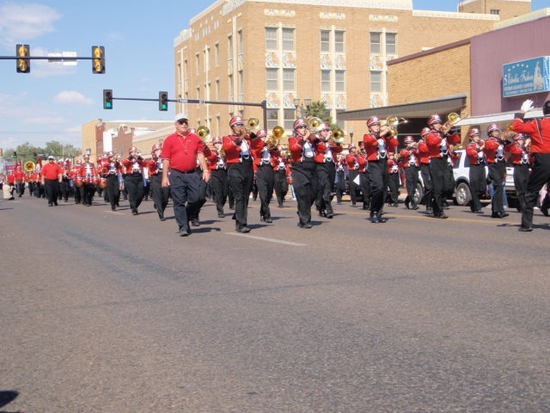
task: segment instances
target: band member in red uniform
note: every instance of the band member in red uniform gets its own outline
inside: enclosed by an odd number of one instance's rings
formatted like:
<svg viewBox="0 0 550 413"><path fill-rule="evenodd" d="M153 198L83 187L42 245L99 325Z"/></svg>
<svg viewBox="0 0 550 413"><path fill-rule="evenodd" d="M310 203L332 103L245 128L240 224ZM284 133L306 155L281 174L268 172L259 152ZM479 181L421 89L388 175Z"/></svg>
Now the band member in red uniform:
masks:
<svg viewBox="0 0 550 413"><path fill-rule="evenodd" d="M399 164L394 152L388 152L388 191L387 195L388 203L393 207L398 207L399 183Z"/></svg>
<svg viewBox="0 0 550 413"><path fill-rule="evenodd" d="M99 175L96 167L90 160L90 155L86 154L83 157L84 161L80 167L79 176L83 177L82 178L82 204L88 207L92 205L93 198L96 188L96 186L99 181Z"/></svg>
<svg viewBox="0 0 550 413"><path fill-rule="evenodd" d="M376 117L372 117L366 122L369 132L364 135L363 141L367 156L371 192L370 219L372 223L383 223L387 221L381 215L383 207L385 201L389 178L387 161L388 159L388 152L393 152L399 144L397 138L391 135L391 130L385 125L382 129L380 120Z"/></svg>
<svg viewBox="0 0 550 413"><path fill-rule="evenodd" d="M425 127L421 132L421 137L418 143L418 152L420 167L420 175L421 175L424 188L424 193L421 202L425 204L426 208L426 214L433 214L433 183L431 175L429 150L425 140L426 136L430 133L431 128Z"/></svg>
<svg viewBox="0 0 550 413"><path fill-rule="evenodd" d="M533 102L528 99L522 103L520 112L516 114L512 128L514 132L520 133L531 136L530 152L533 160L533 165L529 180L525 197L525 206L522 210L522 218L521 225L519 229L522 232L528 232L532 231L533 217L533 210L536 204L538 198L539 192L543 185L550 181L550 100L544 102L542 107L543 119L538 119L524 120L524 114L533 108Z"/></svg>
<svg viewBox="0 0 550 413"><path fill-rule="evenodd" d="M487 183L485 156L484 150L485 144L481 137L478 128L474 128L469 131L468 135L471 143L466 147L466 154L468 157L470 165L469 172L469 179L472 199L470 205L471 212L478 213L483 213L480 198L485 194Z"/></svg>
<svg viewBox="0 0 550 413"><path fill-rule="evenodd" d="M337 202L338 206L342 203L342 199L345 191L346 171L347 166L345 160L345 156L341 153L336 154L336 170L335 187Z"/></svg>
<svg viewBox="0 0 550 413"><path fill-rule="evenodd" d="M235 211L234 216L236 223L236 231L242 233L247 233L251 231L251 228L247 226L248 222L247 215L248 204L254 176L252 146L252 138L249 134L243 118L239 116L235 116L228 122L233 134L223 137L223 149L226 156L226 160L228 169L227 173L229 188L233 195Z"/></svg>
<svg viewBox="0 0 550 413"><path fill-rule="evenodd" d="M416 210L419 208L415 199L416 190L418 183L419 161L419 156L418 145L412 136L408 136L404 139L405 147L400 152L402 166L404 171L407 193L404 203L406 208Z"/></svg>
<svg viewBox="0 0 550 413"><path fill-rule="evenodd" d="M198 135L190 132L187 114L179 113L175 118L176 131L165 139L161 155L163 162L162 187L170 187L175 217L179 228L179 236L185 237L190 235L189 218L193 208L193 204L199 202L200 182L201 178L196 174L197 162L202 166L202 180L209 182L210 175L204 154L204 144Z"/></svg>
<svg viewBox="0 0 550 413"><path fill-rule="evenodd" d="M253 149L254 153L254 162L256 169L256 183L260 200L260 220L267 223L273 223L270 210L270 203L273 195L274 185L274 169L277 164L277 159L281 157L274 137L268 136L266 131L262 129L257 132L256 136L258 139Z"/></svg>
<svg viewBox="0 0 550 413"><path fill-rule="evenodd" d="M284 147L279 146L279 155L276 160L276 164L274 168L274 189L278 204L278 208L283 208L285 198L288 192L287 170L289 162L285 153Z"/></svg>
<svg viewBox="0 0 550 413"><path fill-rule="evenodd" d="M289 137L289 148L291 152L292 162L292 174L293 186L297 202L298 216L299 218L298 227L307 229L312 228L311 219L311 208L317 196L317 181L315 159L316 152L315 145L315 138L309 129L305 119L299 118L294 122L293 129L293 136Z"/></svg>
<svg viewBox="0 0 550 413"><path fill-rule="evenodd" d="M518 209L519 213L523 211L525 207L525 196L528 184L530 172L529 170L530 166L530 155L525 143L525 137L521 134L516 134L513 138L513 142L511 145L507 145L505 149L510 154L514 169L514 185L519 204Z"/></svg>
<svg viewBox="0 0 550 413"><path fill-rule="evenodd" d="M212 198L215 204L219 219L224 217L224 208L227 201L228 191L227 166L223 150L223 140L219 137L215 137L212 142L215 149L211 151L211 155L207 157L208 166L211 174L210 181L210 186L212 193Z"/></svg>
<svg viewBox="0 0 550 413"><path fill-rule="evenodd" d="M18 196L18 197L22 197L24 193L25 185L25 173L22 168L20 163L17 163L15 167L14 173L15 183L15 189Z"/></svg>
<svg viewBox="0 0 550 413"><path fill-rule="evenodd" d="M351 206L356 206L357 201L360 190L360 183L358 178L360 166L360 160L356 145L352 143L348 147L348 154L345 159L348 169L348 173L350 196Z"/></svg>
<svg viewBox="0 0 550 413"><path fill-rule="evenodd" d="M505 147L511 142L505 142L500 139L500 130L497 124L491 124L487 129L488 136L486 140L484 149L485 157L489 167L489 177L494 191L491 203L492 214L491 218L503 218L510 215L504 211L503 200L506 170Z"/></svg>
<svg viewBox="0 0 550 413"><path fill-rule="evenodd" d="M55 158L52 156L48 156L48 163L42 167L41 174L41 179L42 185L44 185L46 196L48 200L48 206L50 207L59 205L57 202L59 190L59 184L62 179L63 171L61 167L55 162Z"/></svg>
<svg viewBox="0 0 550 413"><path fill-rule="evenodd" d="M340 143L336 143L332 138L332 133L328 123L321 123L316 134L316 153L315 157L317 178L318 182L318 193L315 203L320 215L330 219L334 218L334 213L332 205L332 200L334 192L336 173L335 158L336 154L342 152L343 148Z"/></svg>
<svg viewBox="0 0 550 413"><path fill-rule="evenodd" d="M151 193L158 216L161 221L165 221L164 213L167 206L170 194L170 190L169 187L162 187L162 178L163 164L161 156L162 149L162 145L156 144L152 146L151 157L147 164L150 180Z"/></svg>
<svg viewBox="0 0 550 413"><path fill-rule="evenodd" d="M139 206L143 200L144 194L143 167L147 167L147 162L141 155L137 147L131 147L129 150L129 156L122 160L125 174L124 181L124 185L128 193L128 198L131 210L133 215L137 215Z"/></svg>
<svg viewBox="0 0 550 413"><path fill-rule="evenodd" d="M451 167L449 169L449 146L460 143L461 139L459 134L452 130L452 124L445 124L445 128L439 115L431 115L427 123L431 129L426 138L426 143L428 147L430 159L430 169L433 185L433 216L436 218L444 219L449 217L443 212L443 205L447 194L453 191L454 187L454 179Z"/></svg>
<svg viewBox="0 0 550 413"><path fill-rule="evenodd" d="M358 142L359 148L357 156L359 166L358 176L359 184L359 190L361 195L362 201L362 210L369 210L370 208L371 197L370 180L366 150L363 141Z"/></svg>
<svg viewBox="0 0 550 413"><path fill-rule="evenodd" d="M120 193L120 185L121 175L123 167L113 152L109 151L106 155L106 159L101 165L101 176L106 179L106 187L105 189L108 201L111 207L114 212L119 205Z"/></svg>

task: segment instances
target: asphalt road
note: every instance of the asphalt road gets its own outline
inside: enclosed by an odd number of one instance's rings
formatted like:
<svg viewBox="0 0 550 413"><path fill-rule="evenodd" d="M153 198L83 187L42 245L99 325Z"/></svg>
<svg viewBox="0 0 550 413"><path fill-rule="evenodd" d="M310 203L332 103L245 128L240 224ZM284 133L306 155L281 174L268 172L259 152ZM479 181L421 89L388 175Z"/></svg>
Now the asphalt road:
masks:
<svg viewBox="0 0 550 413"><path fill-rule="evenodd" d="M467 208L451 206L448 220L429 219L422 212L387 207L386 224L370 224L366 212L346 204L336 206L336 216L332 221L315 216L313 229L298 229L295 205L291 200L284 209L273 208L274 224L259 223L259 202L251 202L249 213L250 234L237 234L229 213L221 220L209 201L201 214L202 225L186 238L179 238L170 205L164 222L159 222L151 201L143 202L138 216L132 216L126 202L115 213L99 199L89 208L68 203L48 209L46 201L25 196L14 201L0 200L0 413L117 412L353 413L412 412L550 413L550 288L548 247L550 219L536 213L533 233L518 233L519 213L513 212L503 220L468 213Z"/></svg>

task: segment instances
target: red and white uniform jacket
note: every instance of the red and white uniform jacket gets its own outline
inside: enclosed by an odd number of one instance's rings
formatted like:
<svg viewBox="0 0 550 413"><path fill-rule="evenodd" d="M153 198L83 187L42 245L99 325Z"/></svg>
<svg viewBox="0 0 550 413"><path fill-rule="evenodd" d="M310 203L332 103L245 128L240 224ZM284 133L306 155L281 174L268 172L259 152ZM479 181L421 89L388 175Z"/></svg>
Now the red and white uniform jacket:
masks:
<svg viewBox="0 0 550 413"><path fill-rule="evenodd" d="M223 149L225 153L226 161L227 164L232 164L241 163L243 159L249 159L253 158L253 145L254 147L259 139L253 139L247 135L238 144L239 137L235 135L229 135L223 137Z"/></svg>
<svg viewBox="0 0 550 413"><path fill-rule="evenodd" d="M518 142L514 142L511 144L506 146L505 151L511 155L511 160L514 165L531 164L530 154L529 153L524 145L519 146Z"/></svg>
<svg viewBox="0 0 550 413"><path fill-rule="evenodd" d="M550 153L550 115L545 116L543 119L533 119L528 121L524 121L523 114L520 113L515 115L515 118L511 129L515 132L531 136L531 142L530 153Z"/></svg>
<svg viewBox="0 0 550 413"><path fill-rule="evenodd" d="M429 150L428 146L424 140L420 140L418 144L418 155L420 164L429 165L430 156L429 155Z"/></svg>
<svg viewBox="0 0 550 413"><path fill-rule="evenodd" d="M368 164L367 155L364 153L360 152L359 154L358 152L359 171L359 173L364 173L367 169Z"/></svg>
<svg viewBox="0 0 550 413"><path fill-rule="evenodd" d="M227 169L227 165L225 159L222 155L218 153L216 149L212 150L210 155L206 157L207 162L209 170L211 171L216 170L225 170Z"/></svg>
<svg viewBox="0 0 550 413"><path fill-rule="evenodd" d="M334 155L338 153L342 152L343 148L340 144L333 143L329 140L326 141L321 139L316 143L316 154L314 158L316 163L325 163L330 162L334 163L335 159Z"/></svg>
<svg viewBox="0 0 550 413"><path fill-rule="evenodd" d="M256 169L260 166L265 165L270 165L275 171L277 164L277 160L280 155L279 149L275 148L270 150L265 142L261 139L257 139L258 141L253 150L254 158L254 162Z"/></svg>
<svg viewBox="0 0 550 413"><path fill-rule="evenodd" d="M299 136L293 136L288 139L289 143L289 148L291 152L291 157L293 162L302 162L305 158L313 160L315 159L316 151L314 136L310 135L307 139L303 139L303 137Z"/></svg>
<svg viewBox="0 0 550 413"><path fill-rule="evenodd" d="M399 144L398 139L390 135L381 136L378 134L365 134L363 139L364 147L366 151L368 162L375 161L382 159L387 159L388 152L395 152L395 148L397 148Z"/></svg>
<svg viewBox="0 0 550 413"><path fill-rule="evenodd" d="M502 141L493 137L489 137L485 142L485 146L484 151L486 159L488 163L505 162L505 143Z"/></svg>
<svg viewBox="0 0 550 413"><path fill-rule="evenodd" d="M137 158L129 157L122 160L123 168L123 173L128 174L132 174L136 173L143 174L143 168L147 168L147 161L140 157Z"/></svg>
<svg viewBox="0 0 550 413"><path fill-rule="evenodd" d="M90 162L84 162L80 167L78 174L82 179L82 182L86 184L96 184L99 179L99 175L97 170L94 164Z"/></svg>
<svg viewBox="0 0 550 413"><path fill-rule="evenodd" d="M399 173L399 164L397 160L393 159L388 159L387 165L388 167L388 173L392 174L396 174Z"/></svg>
<svg viewBox="0 0 550 413"><path fill-rule="evenodd" d="M400 151L401 160L403 168L407 168L413 166L419 166L420 161L418 153L419 152L417 148L405 148Z"/></svg>
<svg viewBox="0 0 550 413"><path fill-rule="evenodd" d="M148 172L148 176L150 177L158 175L158 176L162 176L163 165L162 158L160 157L152 157L147 163Z"/></svg>
<svg viewBox="0 0 550 413"><path fill-rule="evenodd" d="M454 134L446 135L442 132L439 132L433 129L426 136L425 140L428 148L429 154L430 159L448 157L449 153L449 146L458 144L461 142L461 138L459 134L455 133Z"/></svg>
<svg viewBox="0 0 550 413"><path fill-rule="evenodd" d="M485 163L485 154L481 147L479 144L480 143L472 142L467 146L466 151L466 153L469 159L470 164L473 165L478 165L484 163Z"/></svg>
<svg viewBox="0 0 550 413"><path fill-rule="evenodd" d="M349 153L346 157L345 159L349 170L356 170L358 171L362 169L366 165L367 161L367 160L365 156L358 153Z"/></svg>

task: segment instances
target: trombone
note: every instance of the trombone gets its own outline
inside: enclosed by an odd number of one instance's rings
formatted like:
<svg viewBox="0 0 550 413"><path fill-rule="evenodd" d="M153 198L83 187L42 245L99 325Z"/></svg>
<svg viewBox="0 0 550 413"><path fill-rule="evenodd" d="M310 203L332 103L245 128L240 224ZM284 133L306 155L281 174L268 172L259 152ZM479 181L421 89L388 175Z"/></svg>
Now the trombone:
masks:
<svg viewBox="0 0 550 413"><path fill-rule="evenodd" d="M272 150L278 147L281 139L286 134L285 129L281 126L275 126L272 131L272 132L268 137L266 141L266 144L269 150Z"/></svg>
<svg viewBox="0 0 550 413"><path fill-rule="evenodd" d="M443 126L441 130L442 132L446 134L453 128L455 124L462 120L463 120L458 113L454 112L452 112L447 115L447 120Z"/></svg>
<svg viewBox="0 0 550 413"><path fill-rule="evenodd" d="M408 123L408 120L404 118L398 118L397 116L393 115L394 116L390 116L384 121L382 126L385 126L390 132L391 136L395 137L398 133L397 128L400 124Z"/></svg>
<svg viewBox="0 0 550 413"><path fill-rule="evenodd" d="M342 144L344 141L345 133L342 129L338 128L333 131L331 137L334 143L338 144Z"/></svg>
<svg viewBox="0 0 550 413"><path fill-rule="evenodd" d="M318 117L313 117L307 120L308 129L313 133L315 133L317 132L317 128L322 124L322 119L321 119Z"/></svg>
<svg viewBox="0 0 550 413"><path fill-rule="evenodd" d="M210 136L210 131L208 127L203 125L202 125L197 128L197 134L203 142L205 142L209 140Z"/></svg>

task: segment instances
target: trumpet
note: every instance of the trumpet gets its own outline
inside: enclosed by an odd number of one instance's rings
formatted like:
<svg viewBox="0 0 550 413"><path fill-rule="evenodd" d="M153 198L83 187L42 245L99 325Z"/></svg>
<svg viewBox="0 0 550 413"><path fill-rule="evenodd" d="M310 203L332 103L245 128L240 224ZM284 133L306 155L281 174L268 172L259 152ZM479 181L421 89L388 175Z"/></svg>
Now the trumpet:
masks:
<svg viewBox="0 0 550 413"><path fill-rule="evenodd" d="M398 118L397 116L393 115L394 116L390 116L383 121L381 126L385 126L389 131L390 135L394 137L398 135L397 127L401 124L408 123L408 120L404 118Z"/></svg>
<svg viewBox="0 0 550 413"><path fill-rule="evenodd" d="M339 129L334 130L331 137L334 143L338 144L342 144L344 141L345 133L342 129L338 128Z"/></svg>
<svg viewBox="0 0 550 413"><path fill-rule="evenodd" d="M210 137L210 132L209 128L203 125L202 125L197 128L197 134L203 142L208 140Z"/></svg>

